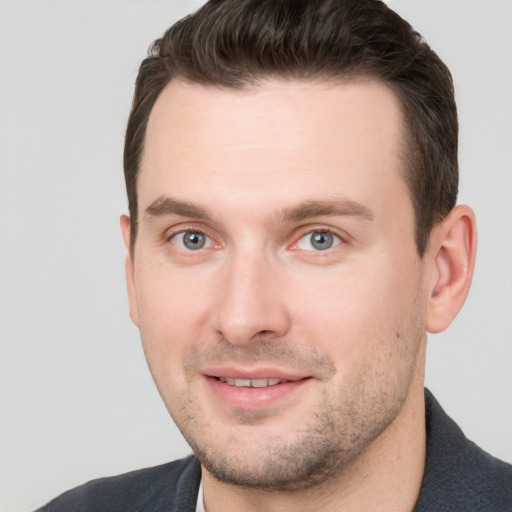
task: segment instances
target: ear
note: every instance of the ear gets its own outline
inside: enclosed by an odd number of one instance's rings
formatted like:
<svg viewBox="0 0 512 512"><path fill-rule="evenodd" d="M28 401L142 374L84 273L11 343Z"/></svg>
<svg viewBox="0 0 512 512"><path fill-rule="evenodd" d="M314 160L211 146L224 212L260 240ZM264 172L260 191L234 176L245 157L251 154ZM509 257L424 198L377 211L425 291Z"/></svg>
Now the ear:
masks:
<svg viewBox="0 0 512 512"><path fill-rule="evenodd" d="M122 214L120 218L120 224L124 242L127 252L125 263L125 271L126 277L130 316L134 324L139 328L139 319L136 294L134 263L134 256L131 247L131 237L130 216Z"/></svg>
<svg viewBox="0 0 512 512"><path fill-rule="evenodd" d="M428 253L433 265L431 288L431 296L428 300L426 330L432 333L440 332L446 329L457 315L465 301L471 284L474 268L477 242L475 216L470 207L458 204L432 233Z"/></svg>

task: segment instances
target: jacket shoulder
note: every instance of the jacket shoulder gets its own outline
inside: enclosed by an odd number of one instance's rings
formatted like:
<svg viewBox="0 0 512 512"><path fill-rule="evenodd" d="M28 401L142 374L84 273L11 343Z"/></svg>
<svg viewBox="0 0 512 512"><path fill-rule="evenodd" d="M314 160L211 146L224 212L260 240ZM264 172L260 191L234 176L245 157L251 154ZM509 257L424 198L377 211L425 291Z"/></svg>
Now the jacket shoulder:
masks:
<svg viewBox="0 0 512 512"><path fill-rule="evenodd" d="M192 455L190 457L154 467L134 471L116 476L96 479L63 493L36 512L97 512L101 511L120 512L142 511L147 509L157 510L171 506L175 497L180 491L179 487L188 486L196 496L200 478L200 471L198 462Z"/></svg>
<svg viewBox="0 0 512 512"><path fill-rule="evenodd" d="M430 392L426 391L427 459L422 487L415 512L463 511L480 512L512 512L512 466L490 455L464 436L462 431L451 418L449 418Z"/></svg>

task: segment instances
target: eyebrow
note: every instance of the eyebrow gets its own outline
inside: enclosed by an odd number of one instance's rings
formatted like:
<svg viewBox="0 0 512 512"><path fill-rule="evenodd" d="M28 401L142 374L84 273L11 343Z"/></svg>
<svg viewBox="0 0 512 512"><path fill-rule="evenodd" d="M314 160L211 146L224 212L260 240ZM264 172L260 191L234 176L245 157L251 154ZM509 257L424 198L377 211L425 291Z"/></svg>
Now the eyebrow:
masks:
<svg viewBox="0 0 512 512"><path fill-rule="evenodd" d="M322 216L348 216L359 217L368 220L373 220L374 216L373 212L365 206L354 201L348 200L329 200L327 201L307 201L290 208L286 208L283 212L283 220L288 221L299 222L310 218Z"/></svg>
<svg viewBox="0 0 512 512"><path fill-rule="evenodd" d="M299 222L311 218L323 216L347 216L358 217L368 220L373 220L374 216L373 212L365 206L354 201L348 200L310 200L282 210L278 215L284 222ZM211 219L212 215L204 208L195 204L169 197L160 197L145 209L145 216L152 217L160 217L174 215L199 219L204 220Z"/></svg>
<svg viewBox="0 0 512 512"><path fill-rule="evenodd" d="M210 215L206 209L192 203L178 200L170 197L160 197L145 209L145 216L154 217L160 217L164 216L175 215L200 219L206 219L210 218Z"/></svg>

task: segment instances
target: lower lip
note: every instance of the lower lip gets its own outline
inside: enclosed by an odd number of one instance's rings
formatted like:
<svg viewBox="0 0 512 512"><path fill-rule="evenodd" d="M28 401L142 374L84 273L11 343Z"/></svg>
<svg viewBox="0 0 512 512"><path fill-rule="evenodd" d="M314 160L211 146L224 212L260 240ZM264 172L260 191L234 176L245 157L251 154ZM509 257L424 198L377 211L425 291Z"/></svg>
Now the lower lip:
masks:
<svg viewBox="0 0 512 512"><path fill-rule="evenodd" d="M228 384L213 377L205 377L208 383L215 396L227 405L235 409L252 410L257 410L266 408L277 405L281 401L289 397L307 383L311 379L307 378L296 381L289 381L262 388L248 387L240 387Z"/></svg>

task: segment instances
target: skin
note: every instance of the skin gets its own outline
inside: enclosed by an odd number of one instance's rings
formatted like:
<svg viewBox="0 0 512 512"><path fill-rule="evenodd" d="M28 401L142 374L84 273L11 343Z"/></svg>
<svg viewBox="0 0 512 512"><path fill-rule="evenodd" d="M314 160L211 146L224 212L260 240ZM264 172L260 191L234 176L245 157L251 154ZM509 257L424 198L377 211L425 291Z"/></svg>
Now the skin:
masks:
<svg viewBox="0 0 512 512"><path fill-rule="evenodd" d="M161 94L150 116L137 190L139 201L139 230L133 253L128 254L126 266L131 318L140 329L148 365L166 406L202 463L206 510L412 510L420 488L425 454L423 387L426 331L444 330L459 309L468 290L474 258L474 219L468 207L458 207L434 232L426 255L419 259L414 240L414 211L403 177L401 113L396 98L384 85L372 81L347 83L267 81L260 86L237 90L190 85L175 79ZM276 378L284 381L270 388L240 388L218 381L218 377L246 379ZM320 251L312 244L311 233L332 233L332 246ZM206 235L204 247L193 250L184 244L183 233ZM121 221L126 246L130 244L129 219L125 215Z"/></svg>

